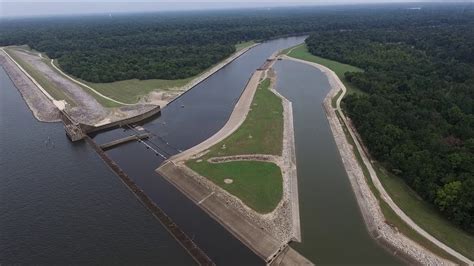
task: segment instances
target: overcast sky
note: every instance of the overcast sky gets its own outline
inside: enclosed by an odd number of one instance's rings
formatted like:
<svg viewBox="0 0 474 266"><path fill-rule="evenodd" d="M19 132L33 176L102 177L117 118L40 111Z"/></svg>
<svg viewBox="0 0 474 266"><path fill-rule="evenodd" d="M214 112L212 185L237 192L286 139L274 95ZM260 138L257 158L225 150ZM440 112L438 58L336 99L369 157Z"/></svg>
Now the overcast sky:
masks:
<svg viewBox="0 0 474 266"><path fill-rule="evenodd" d="M105 13L113 13L153 11L188 10L217 9L234 8L265 7L290 6L315 5L342 4L379 3L415 2L417 0L301 0L289 2L288 0L245 0L241 1L229 0L148 0L135 1L111 0L94 1L90 0L78 1L52 0L45 2L45 0L0 0L0 17L14 17L37 16L62 15ZM458 2L461 0L445 0L437 2ZM433 2L433 0L423 0L417 2ZM474 0L467 0L463 2L474 2Z"/></svg>

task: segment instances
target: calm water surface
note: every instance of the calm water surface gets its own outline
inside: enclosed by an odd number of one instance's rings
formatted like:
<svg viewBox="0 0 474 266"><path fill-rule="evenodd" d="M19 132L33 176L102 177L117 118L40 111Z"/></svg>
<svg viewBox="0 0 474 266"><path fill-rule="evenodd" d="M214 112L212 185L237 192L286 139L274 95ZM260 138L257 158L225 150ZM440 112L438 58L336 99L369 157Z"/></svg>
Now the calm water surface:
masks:
<svg viewBox="0 0 474 266"><path fill-rule="evenodd" d="M43 123L36 121L4 70L0 67L0 227L0 263L35 263L50 264L54 263L67 264L75 263L126 264L136 263L147 264L193 264L194 262L179 245L106 166L85 142L73 144L66 137L61 123Z"/></svg>
<svg viewBox="0 0 474 266"><path fill-rule="evenodd" d="M294 123L299 190L301 223L302 229L302 243L292 245L305 256L317 264L402 264L374 241L369 235L366 228L331 132L322 103L329 90L330 86L325 75L318 70L308 65L287 60L277 62L275 66L277 74L277 90L293 103Z"/></svg>

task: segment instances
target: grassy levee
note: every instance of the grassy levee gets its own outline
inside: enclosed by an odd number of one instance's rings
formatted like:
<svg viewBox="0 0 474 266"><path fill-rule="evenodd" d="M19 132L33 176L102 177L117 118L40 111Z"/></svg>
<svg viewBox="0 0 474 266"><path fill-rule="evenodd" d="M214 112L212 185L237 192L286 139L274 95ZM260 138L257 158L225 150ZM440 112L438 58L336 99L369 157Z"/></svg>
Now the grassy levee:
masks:
<svg viewBox="0 0 474 266"><path fill-rule="evenodd" d="M164 91L168 90L177 89L185 85L196 77L191 77L186 79L168 80L159 79L141 80L135 79L119 81L107 83L95 83L83 81L86 84L102 94L118 101L131 104L136 103L145 95L155 90L160 90Z"/></svg>
<svg viewBox="0 0 474 266"><path fill-rule="evenodd" d="M202 162L190 161L187 165L197 172L205 176L218 185L239 198L248 206L260 213L267 213L272 211L277 205L282 197L282 177L280 168L276 165L268 162L246 161L235 161L213 164L203 161ZM224 180L229 177L233 182L227 185Z"/></svg>
<svg viewBox="0 0 474 266"><path fill-rule="evenodd" d="M349 82L346 81L344 74L347 72L363 72L363 70L354 66L327 59L317 56L311 54L308 50L306 44L300 44L300 45L290 48L284 50L281 52L288 55L288 56L316 63L323 65L334 71L341 81L343 82L347 89L347 94L355 93L359 93L363 94L365 93L354 86Z"/></svg>
<svg viewBox="0 0 474 266"><path fill-rule="evenodd" d="M380 181L390 196L404 212L429 233L452 248L469 258L474 260L474 236L473 236L457 227L444 217L431 205L419 197L401 178L390 173L379 164L375 162L374 166Z"/></svg>
<svg viewBox="0 0 474 266"><path fill-rule="evenodd" d="M456 258L449 254L415 231L400 218L384 200L380 198L380 193L371 180L369 172L355 144L353 139L349 133L348 130L339 114L340 113L336 113L339 120L343 128L347 142L353 147L353 151L356 159L358 163L361 167L366 181L370 189L378 201L383 214L387 223L397 228L399 232L403 233L403 234L427 249L441 257L448 259L459 264L464 264ZM392 198L396 203L400 207L401 207L396 200ZM388 189L384 186L386 190ZM411 215L408 216L412 217Z"/></svg>
<svg viewBox="0 0 474 266"><path fill-rule="evenodd" d="M283 131L283 108L281 99L269 90L270 80L266 79L260 83L253 99L251 109L242 125L231 135L219 143L211 147L210 151L200 158L187 161L186 165L201 175L206 177L240 199L248 206L260 213L267 213L273 210L281 200L282 194L282 174L280 169L275 163L256 161L234 161L222 163L211 163L206 160L213 157L237 155L260 154L281 155L282 151ZM226 184L222 181L226 178L234 180L231 184Z"/></svg>
<svg viewBox="0 0 474 266"><path fill-rule="evenodd" d="M26 62L19 56L16 55L14 51L12 51L8 48L3 49L29 74L56 100L64 100L72 106L76 106L77 105L72 98L67 95L62 89L58 87L52 82L48 79L40 72L32 66Z"/></svg>
<svg viewBox="0 0 474 266"><path fill-rule="evenodd" d="M200 74L183 79L170 80L162 79L154 79L144 80L134 79L105 83L97 83L81 81L104 95L119 101L132 104L138 102L140 98L155 90L168 91L175 89L180 89L193 80L213 67L211 66ZM254 44L256 42L250 41L241 43L235 45L236 49L236 52L240 51ZM220 63L222 62L217 62L216 65Z"/></svg>

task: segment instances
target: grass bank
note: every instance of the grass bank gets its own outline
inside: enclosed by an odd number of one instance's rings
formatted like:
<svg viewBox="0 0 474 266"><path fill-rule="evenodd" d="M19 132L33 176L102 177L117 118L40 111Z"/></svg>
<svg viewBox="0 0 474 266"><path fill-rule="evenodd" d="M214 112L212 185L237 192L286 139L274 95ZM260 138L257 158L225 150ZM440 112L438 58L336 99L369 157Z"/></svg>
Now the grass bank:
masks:
<svg viewBox="0 0 474 266"><path fill-rule="evenodd" d="M221 142L211 148L211 151L206 155L208 158L213 157L247 154L260 154L281 155L282 151L283 129L283 108L281 99L269 90L270 83L270 79L265 79L259 85L252 102L251 109L242 125L231 135Z"/></svg>
<svg viewBox="0 0 474 266"><path fill-rule="evenodd" d="M211 148L209 152L200 158L187 161L186 165L201 175L206 177L240 199L248 206L260 213L268 213L276 207L282 198L282 174L280 169L275 163L255 161L234 161L222 163L211 163L207 161L208 158L235 155L260 154L281 155L283 138L283 108L281 99L270 91L270 79L266 79L260 83L252 101L251 109L242 125L231 135ZM223 181L226 177L233 180L232 184L227 184Z"/></svg>
<svg viewBox="0 0 474 266"><path fill-rule="evenodd" d="M470 259L474 259L474 236L460 229L445 218L431 205L422 199L400 178L390 173L379 164L375 163L374 168L380 181L390 196L399 207L421 227L439 240Z"/></svg>
<svg viewBox="0 0 474 266"><path fill-rule="evenodd" d="M363 70L354 66L327 59L313 55L308 51L306 44L300 44L300 45L289 48L282 51L283 54L287 54L288 56L316 63L323 65L334 71L339 78L344 84L348 90L347 94L356 93L365 93L358 89L346 80L344 74L347 72L363 72Z"/></svg>

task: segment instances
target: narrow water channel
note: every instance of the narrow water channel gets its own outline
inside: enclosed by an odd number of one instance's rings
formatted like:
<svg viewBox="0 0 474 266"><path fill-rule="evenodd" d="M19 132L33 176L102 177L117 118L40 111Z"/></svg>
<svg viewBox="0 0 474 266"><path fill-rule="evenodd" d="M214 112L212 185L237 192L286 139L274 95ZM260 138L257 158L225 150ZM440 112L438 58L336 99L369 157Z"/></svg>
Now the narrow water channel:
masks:
<svg viewBox="0 0 474 266"><path fill-rule="evenodd" d="M106 166L85 142L72 144L66 137L61 123L42 123L35 119L4 70L0 66L0 236L0 262L6 264L165 264L185 264L189 265L195 263L187 253L137 200L134 196Z"/></svg>
<svg viewBox="0 0 474 266"><path fill-rule="evenodd" d="M328 81L325 75L315 68L304 64L287 60L276 62L275 67L277 74L277 90L293 104L298 180L299 186L300 214L302 230L302 243L297 243L292 246L305 256L317 264L360 264L364 265L373 264L402 264L398 260L375 242L369 235L366 228L331 132L322 104L330 88Z"/></svg>

